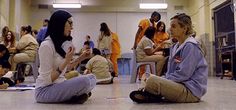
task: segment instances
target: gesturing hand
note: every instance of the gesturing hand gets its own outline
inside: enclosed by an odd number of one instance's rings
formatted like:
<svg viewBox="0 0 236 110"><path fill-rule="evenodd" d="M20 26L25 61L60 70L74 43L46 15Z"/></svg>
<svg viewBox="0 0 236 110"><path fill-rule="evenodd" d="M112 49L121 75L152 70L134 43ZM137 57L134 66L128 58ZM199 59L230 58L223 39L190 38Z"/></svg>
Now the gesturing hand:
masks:
<svg viewBox="0 0 236 110"><path fill-rule="evenodd" d="M87 59L91 57L91 53L90 49L86 49L88 50L84 50L80 56L79 59L80 57L81 61L85 59Z"/></svg>
<svg viewBox="0 0 236 110"><path fill-rule="evenodd" d="M75 51L75 48L73 47L69 47L68 52L66 54L65 59L68 64L72 59Z"/></svg>

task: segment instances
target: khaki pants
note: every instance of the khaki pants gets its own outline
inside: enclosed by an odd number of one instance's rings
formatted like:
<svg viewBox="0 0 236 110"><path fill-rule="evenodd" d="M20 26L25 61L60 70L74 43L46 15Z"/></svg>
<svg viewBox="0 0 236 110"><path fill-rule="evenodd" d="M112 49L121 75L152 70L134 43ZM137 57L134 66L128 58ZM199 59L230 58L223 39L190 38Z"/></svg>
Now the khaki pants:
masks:
<svg viewBox="0 0 236 110"><path fill-rule="evenodd" d="M32 62L36 59L34 57L30 57L28 54L24 53L18 53L16 54L10 58L11 68L12 71L15 71L16 70L16 66L18 63L27 62Z"/></svg>
<svg viewBox="0 0 236 110"><path fill-rule="evenodd" d="M164 65L165 61L166 58L162 55L150 55L152 56L147 56L141 59L138 59L138 61L152 61L157 62L156 67L156 73L157 71L156 75L160 76L161 74L162 69Z"/></svg>
<svg viewBox="0 0 236 110"><path fill-rule="evenodd" d="M195 97L191 92L191 91L186 88L183 84L177 83L173 81L157 76L150 76L147 81L146 83L145 90L150 93L157 95L160 95L164 97L169 101L174 102L199 102L199 98Z"/></svg>

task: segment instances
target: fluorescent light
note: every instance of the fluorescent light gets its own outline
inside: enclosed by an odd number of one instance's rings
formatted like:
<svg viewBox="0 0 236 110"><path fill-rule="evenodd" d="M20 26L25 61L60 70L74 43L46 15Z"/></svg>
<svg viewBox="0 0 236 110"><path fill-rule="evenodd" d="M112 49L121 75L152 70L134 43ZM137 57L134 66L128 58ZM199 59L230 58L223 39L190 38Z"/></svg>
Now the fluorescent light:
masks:
<svg viewBox="0 0 236 110"><path fill-rule="evenodd" d="M81 4L79 3L54 3L53 6L53 8L81 8Z"/></svg>
<svg viewBox="0 0 236 110"><path fill-rule="evenodd" d="M140 9L166 9L168 7L167 3L140 3L139 5Z"/></svg>

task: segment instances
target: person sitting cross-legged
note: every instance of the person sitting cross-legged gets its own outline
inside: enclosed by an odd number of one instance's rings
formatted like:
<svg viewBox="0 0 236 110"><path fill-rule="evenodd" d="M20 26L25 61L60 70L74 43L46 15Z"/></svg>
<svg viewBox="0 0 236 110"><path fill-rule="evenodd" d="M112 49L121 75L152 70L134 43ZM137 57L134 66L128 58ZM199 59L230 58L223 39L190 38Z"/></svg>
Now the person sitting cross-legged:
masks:
<svg viewBox="0 0 236 110"><path fill-rule="evenodd" d="M168 68L165 77L154 76L150 76L146 81L145 87L141 89L136 91L132 91L130 94L130 98L135 102L140 103L147 103L164 101L173 102L184 103L188 103L199 102L202 96L206 93L207 89L208 66L199 43L191 36L193 31L192 26L192 22L190 16L187 15L183 13L175 16L171 18L171 23L170 29L171 35L179 41L170 48L170 54L168 64Z"/></svg>
<svg viewBox="0 0 236 110"><path fill-rule="evenodd" d="M115 75L111 75L111 71L110 71L112 67L113 67L111 62L107 59L102 56L101 57L101 53L99 49L95 48L94 47L92 54L93 52L93 57L90 59L86 65L86 71L85 69L84 74L88 74L91 73L95 75L97 80L97 84L108 84L113 83L113 76Z"/></svg>

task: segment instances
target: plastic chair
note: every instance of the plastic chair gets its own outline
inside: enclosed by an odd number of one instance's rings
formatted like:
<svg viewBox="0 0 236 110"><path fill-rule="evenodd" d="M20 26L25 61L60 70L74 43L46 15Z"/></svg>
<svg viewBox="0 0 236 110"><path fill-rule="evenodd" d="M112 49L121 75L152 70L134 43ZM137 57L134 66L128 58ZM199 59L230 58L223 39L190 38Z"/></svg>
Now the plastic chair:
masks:
<svg viewBox="0 0 236 110"><path fill-rule="evenodd" d="M17 69L15 70L20 70L18 69L22 66L19 65L30 65L31 70L32 68L33 79L34 77L34 82L36 82L36 80L39 74L38 72L39 64L39 59L38 50L35 57L35 60L31 62L26 62L18 63L17 65ZM24 71L17 71L17 74L21 74L23 73L19 73Z"/></svg>
<svg viewBox="0 0 236 110"><path fill-rule="evenodd" d="M137 78L138 72L140 68L140 66L144 65L149 67L149 69L151 73L152 74L156 74L156 65L155 67L156 63L157 62L143 61L137 61L136 56L136 51L137 50L133 49L133 66L131 75L131 79L130 83L135 83Z"/></svg>

